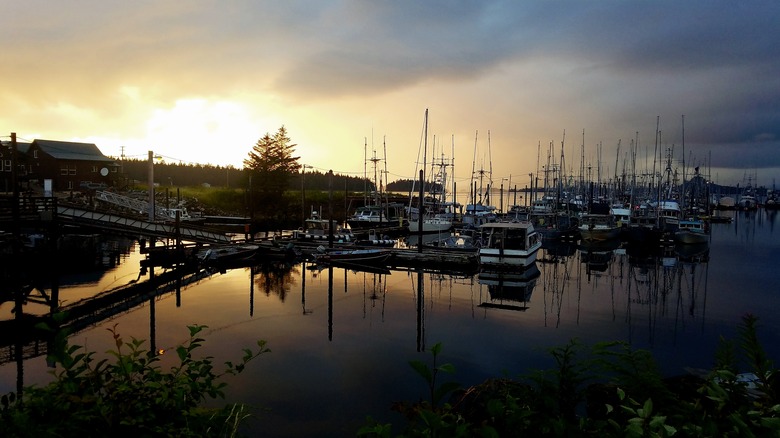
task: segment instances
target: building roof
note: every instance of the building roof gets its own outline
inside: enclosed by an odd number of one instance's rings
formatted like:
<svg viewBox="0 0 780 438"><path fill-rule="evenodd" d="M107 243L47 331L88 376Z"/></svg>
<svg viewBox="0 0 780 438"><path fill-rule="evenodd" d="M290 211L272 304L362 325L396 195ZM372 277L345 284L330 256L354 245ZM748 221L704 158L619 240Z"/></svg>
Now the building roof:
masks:
<svg viewBox="0 0 780 438"><path fill-rule="evenodd" d="M17 151L21 153L27 153L32 143L16 141L17 149ZM11 142L9 141L2 141L1 143L3 147L11 148Z"/></svg>
<svg viewBox="0 0 780 438"><path fill-rule="evenodd" d="M89 143L69 142L61 141L45 140L35 139L32 144L38 146L40 150L50 155L54 158L64 160L83 160L88 161L115 162L111 158L104 156L95 144Z"/></svg>

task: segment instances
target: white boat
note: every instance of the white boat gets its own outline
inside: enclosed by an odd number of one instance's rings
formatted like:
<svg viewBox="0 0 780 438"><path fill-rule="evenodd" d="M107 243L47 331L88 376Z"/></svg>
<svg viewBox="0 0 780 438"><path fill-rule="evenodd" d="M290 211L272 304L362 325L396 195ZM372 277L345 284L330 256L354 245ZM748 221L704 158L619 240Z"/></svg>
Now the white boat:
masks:
<svg viewBox="0 0 780 438"><path fill-rule="evenodd" d="M738 203L738 209L747 211L750 210L756 210L758 205L756 198L754 196L745 194L741 196Z"/></svg>
<svg viewBox="0 0 780 438"><path fill-rule="evenodd" d="M328 241L331 235L330 228L333 224L333 236L334 242L343 243L350 243L355 241L354 236L350 229L345 228L334 221L326 219L322 219L320 214L316 210L312 209L310 217L305 220L305 229L301 228L293 231L293 239L301 241Z"/></svg>
<svg viewBox="0 0 780 438"><path fill-rule="evenodd" d="M370 205L358 207L351 217L346 221L352 230L379 229L405 226L406 221L403 217L403 206L400 204L392 204L388 205Z"/></svg>
<svg viewBox="0 0 780 438"><path fill-rule="evenodd" d="M535 262L538 250L542 247L541 238L530 222L524 221L522 222L498 222L484 224L480 226L484 242L479 251L480 268L499 269L524 269Z"/></svg>
<svg viewBox="0 0 780 438"><path fill-rule="evenodd" d="M428 218L423 218L422 225L422 233L428 234L433 233L447 233L452 227L452 220L445 217L439 217L435 215L435 216ZM419 221L410 221L408 226L410 234L416 234L420 232Z"/></svg>

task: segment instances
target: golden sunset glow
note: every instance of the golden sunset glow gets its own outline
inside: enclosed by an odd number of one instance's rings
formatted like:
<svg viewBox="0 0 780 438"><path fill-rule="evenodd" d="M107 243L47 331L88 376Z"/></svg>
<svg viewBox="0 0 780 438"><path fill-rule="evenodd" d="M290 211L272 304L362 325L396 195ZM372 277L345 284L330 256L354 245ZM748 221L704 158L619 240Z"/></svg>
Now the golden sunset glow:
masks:
<svg viewBox="0 0 780 438"><path fill-rule="evenodd" d="M229 6L200 2L106 3L89 0L74 6L46 0L9 4L0 19L0 43L5 59L0 65L0 138L15 132L20 138L93 142L109 156L144 157L149 149L171 161L240 167L257 139L285 125L301 162L323 171L362 174L365 155L385 158L390 179L414 177L418 165L424 111L430 110L428 154L455 156L458 179L468 179L477 158L493 167L493 180L526 178L550 160L558 164L563 147L567 175L577 175L581 163L613 173L626 168L632 149L642 164L658 149L675 148L675 160L681 160L682 118L685 114L686 158L704 167L723 183L737 182L746 172L759 175L758 183L768 185L780 170L780 135L774 115L778 94L777 4L757 1L717 8L706 2L636 4L632 2L601 3L403 2L230 2Z"/></svg>

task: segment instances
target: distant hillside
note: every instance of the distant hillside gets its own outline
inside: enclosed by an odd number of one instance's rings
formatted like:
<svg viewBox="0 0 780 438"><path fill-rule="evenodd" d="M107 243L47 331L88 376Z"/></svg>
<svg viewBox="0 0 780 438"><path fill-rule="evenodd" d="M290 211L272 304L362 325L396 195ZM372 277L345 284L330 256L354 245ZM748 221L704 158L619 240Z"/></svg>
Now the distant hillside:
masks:
<svg viewBox="0 0 780 438"><path fill-rule="evenodd" d="M246 187L248 182L244 170L230 166L225 167L221 166L184 164L154 163L154 180L161 186L199 186L206 184L215 187ZM369 182L365 183L363 178L334 174L331 182L328 174L315 171L308 171L303 177L306 189L326 191L332 186L334 191L344 191L361 192L365 190L374 191L373 184ZM136 180L139 184L146 184L148 179L148 160L126 160L121 162L122 166L121 172L123 183L131 187ZM289 190L301 190L301 174L295 174L290 179Z"/></svg>

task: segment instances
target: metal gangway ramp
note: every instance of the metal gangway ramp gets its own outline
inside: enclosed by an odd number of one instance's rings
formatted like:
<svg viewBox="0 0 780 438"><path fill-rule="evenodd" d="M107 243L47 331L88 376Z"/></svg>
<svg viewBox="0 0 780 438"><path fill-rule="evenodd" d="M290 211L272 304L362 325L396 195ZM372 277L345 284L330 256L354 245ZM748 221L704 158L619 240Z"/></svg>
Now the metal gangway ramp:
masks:
<svg viewBox="0 0 780 438"><path fill-rule="evenodd" d="M185 221L181 221L177 224L168 222L152 222L136 218L128 217L113 213L94 211L71 206L57 205L57 219L62 222L69 222L78 225L125 233L130 232L148 236L168 238L179 238L183 240L204 243L231 243L231 238L226 233L190 224Z"/></svg>
<svg viewBox="0 0 780 438"><path fill-rule="evenodd" d="M118 193L107 191L96 191L94 196L96 200L105 202L140 213L148 214L152 207L148 201L138 199L118 194ZM168 208L156 207L154 212L154 216L159 219L174 219L176 214L172 215Z"/></svg>

